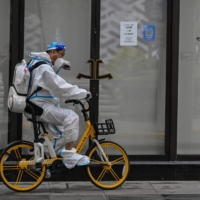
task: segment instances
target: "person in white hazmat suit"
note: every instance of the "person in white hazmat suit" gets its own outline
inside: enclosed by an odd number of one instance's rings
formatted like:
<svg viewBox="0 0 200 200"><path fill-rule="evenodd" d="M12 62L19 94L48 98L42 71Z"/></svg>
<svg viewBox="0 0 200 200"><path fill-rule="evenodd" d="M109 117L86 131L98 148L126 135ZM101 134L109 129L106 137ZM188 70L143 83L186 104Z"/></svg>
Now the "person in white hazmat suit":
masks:
<svg viewBox="0 0 200 200"><path fill-rule="evenodd" d="M38 120L44 122L45 128L54 136L53 146L57 154L62 156L64 165L69 169L75 167L75 165L80 166L87 165L91 162L88 157L84 155L77 154L75 148L73 148L73 142L77 140L79 132L79 118L77 114L72 110L60 107L59 103L59 99L54 96L57 95L63 97L67 99L87 99L91 98L91 93L86 91L85 89L80 89L78 86L69 84L61 77L58 74L63 65L70 67L70 62L63 59L65 52L66 46L57 42L52 42L48 47L46 52L31 52L30 55L33 58L27 67L33 66L37 62L44 61L48 64L43 64L32 71L30 86L28 94L29 100L30 102L43 109L43 112L41 116L39 116ZM40 86L42 89L34 93ZM27 116L27 113L24 114Z"/></svg>

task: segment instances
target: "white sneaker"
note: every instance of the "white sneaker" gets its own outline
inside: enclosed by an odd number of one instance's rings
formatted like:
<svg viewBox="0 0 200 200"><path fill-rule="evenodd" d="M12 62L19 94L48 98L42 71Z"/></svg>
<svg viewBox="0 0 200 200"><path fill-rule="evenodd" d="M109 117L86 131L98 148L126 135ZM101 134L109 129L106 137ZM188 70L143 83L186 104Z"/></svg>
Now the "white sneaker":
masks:
<svg viewBox="0 0 200 200"><path fill-rule="evenodd" d="M69 169L73 168L74 167L76 166L74 165L80 166L84 166L89 164L90 162L90 160L87 156L78 154L77 155L76 150L77 149L73 148L70 150L66 150L63 146L62 150L61 148L58 153L63 157L63 161L62 159L64 165Z"/></svg>

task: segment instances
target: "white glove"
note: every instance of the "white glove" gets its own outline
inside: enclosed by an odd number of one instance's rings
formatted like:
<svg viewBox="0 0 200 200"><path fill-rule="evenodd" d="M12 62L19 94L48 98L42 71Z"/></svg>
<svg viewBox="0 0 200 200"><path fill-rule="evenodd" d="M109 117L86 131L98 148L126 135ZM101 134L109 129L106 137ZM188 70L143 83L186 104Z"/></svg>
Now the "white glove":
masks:
<svg viewBox="0 0 200 200"><path fill-rule="evenodd" d="M60 69L61 68L65 69L66 70L70 70L71 66L70 62L65 60L62 58L58 58L55 62L53 68L54 66L54 71L56 71Z"/></svg>
<svg viewBox="0 0 200 200"><path fill-rule="evenodd" d="M66 70L70 70L71 66L71 63L69 61L65 60L63 60L63 63L61 67L62 68Z"/></svg>
<svg viewBox="0 0 200 200"><path fill-rule="evenodd" d="M87 99L87 101L92 98L92 96L90 92L87 92L87 94L85 98L86 101Z"/></svg>

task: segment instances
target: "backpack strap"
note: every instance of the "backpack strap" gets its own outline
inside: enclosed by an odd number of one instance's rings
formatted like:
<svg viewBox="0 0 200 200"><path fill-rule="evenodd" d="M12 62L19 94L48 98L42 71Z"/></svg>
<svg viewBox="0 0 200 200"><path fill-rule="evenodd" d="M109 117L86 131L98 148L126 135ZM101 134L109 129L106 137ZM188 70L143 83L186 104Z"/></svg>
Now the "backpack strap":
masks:
<svg viewBox="0 0 200 200"><path fill-rule="evenodd" d="M26 99L29 100L29 98L33 96L34 94L42 89L43 88L39 87Z"/></svg>
<svg viewBox="0 0 200 200"><path fill-rule="evenodd" d="M28 68L30 72L31 72L38 67L43 64L48 64L44 61L40 61L34 64L34 65L29 68ZM34 94L42 89L43 88L39 87L26 99L29 100L29 98L33 96Z"/></svg>
<svg viewBox="0 0 200 200"><path fill-rule="evenodd" d="M36 105L29 100L29 98L33 96L34 94L42 89L43 88L39 87L26 99L26 102L30 104L34 109L36 113L37 116L38 114L38 116L42 115L43 111L44 110L40 107ZM40 61L34 64L34 65L29 68L30 73L35 69L38 67L43 64L48 64L44 61ZM26 112L30 114L32 114L31 110L27 107L25 108L25 112ZM31 60L29 63L30 65Z"/></svg>
<svg viewBox="0 0 200 200"><path fill-rule="evenodd" d="M34 64L34 65L29 68L28 68L30 72L31 72L38 67L43 64L48 64L44 61L40 61Z"/></svg>
<svg viewBox="0 0 200 200"><path fill-rule="evenodd" d="M33 59L31 59L27 64L28 67L29 65Z"/></svg>

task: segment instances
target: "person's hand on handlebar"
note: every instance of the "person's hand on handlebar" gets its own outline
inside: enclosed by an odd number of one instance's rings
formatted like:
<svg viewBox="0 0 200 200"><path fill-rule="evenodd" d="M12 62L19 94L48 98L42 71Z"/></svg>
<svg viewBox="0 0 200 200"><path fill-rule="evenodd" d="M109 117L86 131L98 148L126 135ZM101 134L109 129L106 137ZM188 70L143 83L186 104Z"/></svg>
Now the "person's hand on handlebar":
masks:
<svg viewBox="0 0 200 200"><path fill-rule="evenodd" d="M90 92L87 92L87 94L85 98L86 101L90 101L88 100L92 98L92 96Z"/></svg>

